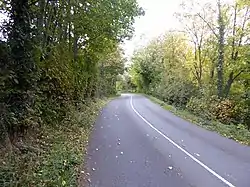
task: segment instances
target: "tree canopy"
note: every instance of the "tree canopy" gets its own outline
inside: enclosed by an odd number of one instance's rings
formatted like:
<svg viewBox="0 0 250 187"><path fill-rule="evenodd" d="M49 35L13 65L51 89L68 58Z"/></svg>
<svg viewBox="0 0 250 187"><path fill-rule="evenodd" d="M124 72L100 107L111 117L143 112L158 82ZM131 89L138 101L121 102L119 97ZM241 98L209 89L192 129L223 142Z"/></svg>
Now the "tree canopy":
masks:
<svg viewBox="0 0 250 187"><path fill-rule="evenodd" d="M77 0L3 0L0 5L1 12L7 18L1 26L3 39L0 44L0 52L1 56L0 67L0 72L1 86L0 90L1 100L1 129L5 129L3 133L3 137L12 140L20 133L24 131L28 128L44 123L51 123L55 121L60 121L65 115L70 102L76 104L80 101L86 102L96 98L110 95L115 93L117 76L123 73L124 61L123 52L119 45L126 39L131 38L134 30L133 25L135 17L142 15L144 13L135 0L91 0L87 1Z"/></svg>
<svg viewBox="0 0 250 187"><path fill-rule="evenodd" d="M209 4L201 5L197 2L191 1L181 4L181 11L174 14L183 26L183 30L177 31L169 31L163 36L155 39L146 46L135 52L132 58L132 64L129 70L132 82L136 85L138 91L147 93L155 96L169 103L182 108L187 108L199 115L211 118L216 118L226 123L243 124L249 128L250 126L249 116L250 112L249 97L250 64L249 47L250 25L250 7L248 1L240 1L236 0L232 3L226 3L218 0L216 4Z"/></svg>

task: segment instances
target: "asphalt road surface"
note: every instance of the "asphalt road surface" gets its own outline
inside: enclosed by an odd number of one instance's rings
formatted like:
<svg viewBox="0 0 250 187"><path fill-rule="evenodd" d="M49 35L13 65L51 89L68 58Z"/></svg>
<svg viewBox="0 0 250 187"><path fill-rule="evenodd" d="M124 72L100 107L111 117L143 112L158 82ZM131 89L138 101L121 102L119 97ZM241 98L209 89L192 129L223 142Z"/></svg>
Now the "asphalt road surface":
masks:
<svg viewBox="0 0 250 187"><path fill-rule="evenodd" d="M95 125L90 141L87 158L87 169L90 174L89 186L94 187L228 187L250 187L250 147L244 146L223 137L214 132L207 131L182 119L163 109L146 98L140 95L125 94L120 97L110 102L102 111Z"/></svg>

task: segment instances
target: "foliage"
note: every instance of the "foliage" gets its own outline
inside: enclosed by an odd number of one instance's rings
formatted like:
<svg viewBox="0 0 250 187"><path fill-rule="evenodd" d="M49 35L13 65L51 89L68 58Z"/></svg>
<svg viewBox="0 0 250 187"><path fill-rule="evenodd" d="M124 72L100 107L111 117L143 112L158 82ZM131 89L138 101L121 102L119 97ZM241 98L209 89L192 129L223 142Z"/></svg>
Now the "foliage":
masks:
<svg viewBox="0 0 250 187"><path fill-rule="evenodd" d="M117 81L116 84L116 90L120 92L136 92L136 85L132 83L131 76L129 74L128 75L126 71L124 71L124 74L119 76Z"/></svg>
<svg viewBox="0 0 250 187"><path fill-rule="evenodd" d="M83 156L86 151L88 139L93 124L100 110L108 101L107 99L99 100L86 104L80 104L78 110L74 106L70 106L67 115L64 120L59 123L54 123L54 126L43 126L35 132L29 132L27 137L23 139L20 145L13 150L13 152L5 152L4 158L1 154L0 161L2 164L0 168L0 182L1 186L70 186L76 186L79 173L79 166L83 161Z"/></svg>
<svg viewBox="0 0 250 187"><path fill-rule="evenodd" d="M170 105L154 97L147 95L146 95L148 98L157 104L161 105L164 109L171 111L174 114L192 123L202 127L209 130L217 132L221 135L228 138L232 139L238 142L243 144L250 145L250 131L248 130L247 130L246 126L242 124L234 125L220 123L219 121L211 119L209 120L203 116L197 115L197 113L189 112L191 111L185 110L177 109ZM203 111L200 111L199 114L203 114Z"/></svg>
<svg viewBox="0 0 250 187"><path fill-rule="evenodd" d="M189 104L188 102L187 108L191 111L196 114L201 115L206 119L217 119L224 123L229 124L235 122L234 120L238 118L237 117L239 113L239 111L237 111L237 105L232 101L228 99L221 100L216 97L217 96L212 96L208 98L195 98L190 99Z"/></svg>
<svg viewBox="0 0 250 187"><path fill-rule="evenodd" d="M184 79L188 76L187 69L182 63L186 57L185 51L187 50L187 45L183 36L175 33L167 33L163 39L159 39L154 41L148 46L141 50L136 53L133 58L133 64L130 69L130 73L132 77L132 81L137 87L139 92L142 92L153 95L171 104L182 107L186 105L191 95L195 91L195 87L191 83L191 81ZM164 49L170 49L168 51ZM182 44L180 48L180 43Z"/></svg>
<svg viewBox="0 0 250 187"><path fill-rule="evenodd" d="M4 124L6 130L8 135L2 139L8 139L12 142L30 128L36 128L45 123L59 122L64 118L68 110L68 105L73 104L77 105L77 101L84 101L98 97L102 97L115 93L117 76L123 72L124 59L122 57L122 52L118 45L125 39L130 38L133 31L133 22L135 17L144 13L135 0L97 1L92 1L84 2L76 0L66 1L54 1L40 0L36 1L24 0L11 0L1 3L1 11L9 16L2 27L4 28L5 40L1 42L0 48L1 54L1 102L3 110L1 113L1 124Z"/></svg>
<svg viewBox="0 0 250 187"><path fill-rule="evenodd" d="M89 133L84 131L90 126L84 121L93 121L88 119L96 109L90 107L96 99L106 97L116 93L116 83L119 74L123 73L125 58L124 60L122 49L118 47L123 40L131 38L133 31L133 24L136 17L144 13L135 0L91 0L87 1L75 0L6 0L0 2L0 13L6 14L6 19L0 27L3 38L0 43L0 146L1 152L9 154L10 161L6 165L7 170L3 169L6 173L6 177L13 181L9 186L29 186L33 184L55 186L68 185L67 183L75 173L72 168L79 163L81 150L73 150L72 141L67 141L67 137L75 139L77 135L82 140ZM39 150L34 157L29 144L26 140L36 137L33 133L39 135L43 133L55 136L51 138L52 150L46 149ZM82 110L81 104L86 113L81 122L83 126L75 126L70 118L69 123L64 123L70 112ZM47 155L48 162L42 164L40 156L44 159L44 155ZM41 170L37 173L32 173L35 167ZM29 181L32 175L36 183ZM72 159L73 154L79 155ZM38 159L36 163L31 159ZM61 162L68 159L67 163ZM40 142L34 145L40 146Z"/></svg>
<svg viewBox="0 0 250 187"><path fill-rule="evenodd" d="M249 4L244 1L224 2L217 1L216 6L211 3L200 5L198 1L189 1L181 5L182 11L176 13L175 15L182 24L184 29L180 32L176 31L169 31L164 35L153 40L147 45L136 51L132 58L132 64L129 70L132 82L137 87L137 91L141 92L154 96L170 105L182 110L187 110L192 113L203 119L205 124L209 121L217 121L215 129L220 129L217 124L227 124L224 129L231 129L235 137L238 132L238 126L250 129L249 118L249 71L250 73L249 43L250 23ZM226 135L232 132L227 131ZM237 137L238 141L241 138Z"/></svg>

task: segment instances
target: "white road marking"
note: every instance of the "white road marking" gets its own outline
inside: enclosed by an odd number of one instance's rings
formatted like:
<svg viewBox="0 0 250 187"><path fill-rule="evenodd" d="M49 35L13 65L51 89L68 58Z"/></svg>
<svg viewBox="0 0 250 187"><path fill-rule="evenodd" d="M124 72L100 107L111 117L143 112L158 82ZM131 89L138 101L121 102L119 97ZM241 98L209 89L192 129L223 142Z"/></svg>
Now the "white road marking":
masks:
<svg viewBox="0 0 250 187"><path fill-rule="evenodd" d="M161 131L156 128L149 122L135 109L133 105L132 97L131 95L130 104L134 112L147 124L154 130L164 137L167 140L177 148L187 155L189 157L194 161L197 163L209 172L220 180L224 183L230 187L237 187L235 186L218 174L206 165L196 158L191 154L187 151L181 147L176 143L168 137L161 132Z"/></svg>

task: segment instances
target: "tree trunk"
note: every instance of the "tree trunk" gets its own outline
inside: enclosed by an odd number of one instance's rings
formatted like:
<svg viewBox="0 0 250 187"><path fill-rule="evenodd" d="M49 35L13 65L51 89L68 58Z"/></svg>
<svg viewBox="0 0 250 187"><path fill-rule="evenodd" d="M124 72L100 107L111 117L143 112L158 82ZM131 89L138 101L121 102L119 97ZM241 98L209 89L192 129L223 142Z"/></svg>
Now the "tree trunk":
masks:
<svg viewBox="0 0 250 187"><path fill-rule="evenodd" d="M10 26L10 31L8 37L8 43L10 47L11 53L10 55L11 59L8 63L8 70L13 72L13 77L15 77L15 82L10 76L8 81L5 82L9 85L5 88L12 88L12 92L6 92L6 97L9 98L4 101L8 107L8 115L15 117L19 124L15 124L9 123L5 124L8 130L9 136L10 137L16 133L25 130L26 127L23 123L23 119L28 118L30 113L31 113L29 109L33 108L36 95L34 94L36 89L37 81L38 78L37 71L36 61L32 57L32 52L34 48L33 41L31 37L32 31L30 21L30 8L27 0L12 0L11 3L10 19L12 20L12 24Z"/></svg>
<svg viewBox="0 0 250 187"><path fill-rule="evenodd" d="M38 39L41 43L43 36L44 32L43 30L44 22L44 18L45 4L45 0L40 0L38 3L40 8L38 20L37 26L38 30Z"/></svg>
<svg viewBox="0 0 250 187"><path fill-rule="evenodd" d="M232 71L229 75L229 76L226 86L225 85L224 97L227 98L229 94L232 84L234 80L233 76L233 72Z"/></svg>
<svg viewBox="0 0 250 187"><path fill-rule="evenodd" d="M69 52L73 51L72 50L71 41L71 27L72 29L71 20L71 4L70 0L68 0L68 11L67 9L68 12L67 13L69 22L68 20L68 36L69 48Z"/></svg>
<svg viewBox="0 0 250 187"><path fill-rule="evenodd" d="M225 87L224 93L224 97L227 98L230 92L231 87L236 78L242 74L243 72L243 70L241 71L237 74L234 76L234 72L232 71L229 75L229 77L227 83Z"/></svg>
<svg viewBox="0 0 250 187"><path fill-rule="evenodd" d="M219 98L223 97L223 81L224 75L223 77L224 56L224 49L225 43L224 45L225 35L225 28L224 21L222 13L220 0L218 0L218 7L219 13L218 17L219 31L218 43L219 43L218 57L217 72L218 79L217 80L217 86L218 96Z"/></svg>
<svg viewBox="0 0 250 187"><path fill-rule="evenodd" d="M73 47L74 55L74 61L78 60L77 59L78 51L77 41L78 43L78 37L75 33L74 35L74 43Z"/></svg>

